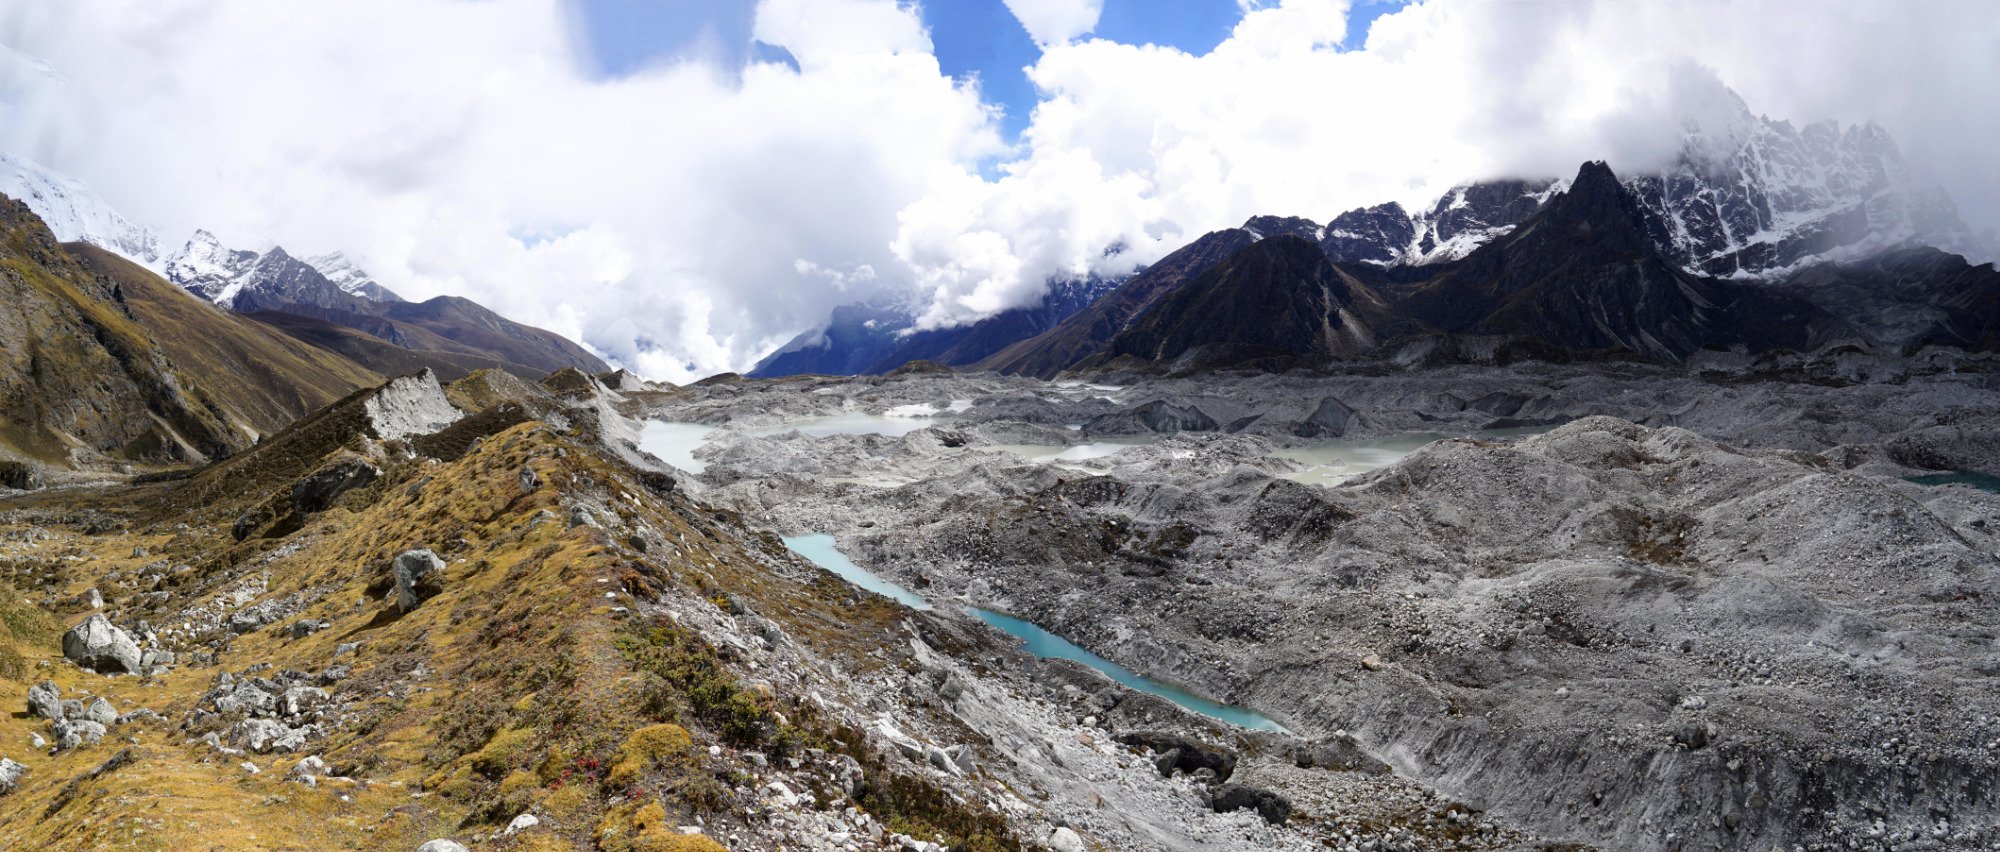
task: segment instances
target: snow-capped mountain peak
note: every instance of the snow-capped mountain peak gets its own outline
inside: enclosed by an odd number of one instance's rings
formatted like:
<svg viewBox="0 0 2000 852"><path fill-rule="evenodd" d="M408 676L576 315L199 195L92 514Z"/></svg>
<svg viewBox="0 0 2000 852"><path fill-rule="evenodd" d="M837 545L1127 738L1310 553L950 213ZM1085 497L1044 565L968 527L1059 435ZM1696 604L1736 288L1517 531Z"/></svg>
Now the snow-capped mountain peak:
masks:
<svg viewBox="0 0 2000 852"><path fill-rule="evenodd" d="M22 158L0 152L0 193L23 202L45 222L57 239L64 241L84 241L116 253L148 267L157 268L164 254L160 241L147 229L126 219L81 181L58 173Z"/></svg>
<svg viewBox="0 0 2000 852"><path fill-rule="evenodd" d="M306 258L304 262L313 267L343 291L367 299L384 302L398 302L404 299L377 282L342 252L334 252L327 254Z"/></svg>
<svg viewBox="0 0 2000 852"><path fill-rule="evenodd" d="M163 271L170 281L210 301L227 307L241 289L247 276L256 265L260 257L258 252L226 248L211 232L198 229L183 247L166 260Z"/></svg>

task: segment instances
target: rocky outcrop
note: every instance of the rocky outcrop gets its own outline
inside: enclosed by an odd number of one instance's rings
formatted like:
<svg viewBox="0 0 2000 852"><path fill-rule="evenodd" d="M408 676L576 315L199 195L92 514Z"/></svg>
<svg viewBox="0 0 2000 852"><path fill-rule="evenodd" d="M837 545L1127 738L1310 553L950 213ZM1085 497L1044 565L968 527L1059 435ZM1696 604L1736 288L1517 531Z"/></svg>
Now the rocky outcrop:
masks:
<svg viewBox="0 0 2000 852"><path fill-rule="evenodd" d="M373 432L385 441L435 432L463 417L464 413L455 407L446 395L434 372L425 370L418 374L392 380L371 394L363 405Z"/></svg>

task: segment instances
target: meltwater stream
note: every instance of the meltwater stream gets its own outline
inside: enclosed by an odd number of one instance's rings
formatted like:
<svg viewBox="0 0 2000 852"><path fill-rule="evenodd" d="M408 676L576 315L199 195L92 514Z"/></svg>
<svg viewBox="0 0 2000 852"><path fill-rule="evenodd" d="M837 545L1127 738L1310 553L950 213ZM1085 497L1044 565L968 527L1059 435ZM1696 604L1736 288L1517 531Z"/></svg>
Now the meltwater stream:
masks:
<svg viewBox="0 0 2000 852"><path fill-rule="evenodd" d="M968 607L972 613L986 623L1024 641L1025 648L1036 657L1066 659L1083 664L1132 689L1164 698L1183 708L1251 730L1286 731L1282 725L1251 710L1206 699L1175 686L1146 677L1080 647L1028 621L977 607ZM923 597L858 566L838 550L832 535L812 534L782 538L785 545L796 553L860 587L923 611L932 607Z"/></svg>

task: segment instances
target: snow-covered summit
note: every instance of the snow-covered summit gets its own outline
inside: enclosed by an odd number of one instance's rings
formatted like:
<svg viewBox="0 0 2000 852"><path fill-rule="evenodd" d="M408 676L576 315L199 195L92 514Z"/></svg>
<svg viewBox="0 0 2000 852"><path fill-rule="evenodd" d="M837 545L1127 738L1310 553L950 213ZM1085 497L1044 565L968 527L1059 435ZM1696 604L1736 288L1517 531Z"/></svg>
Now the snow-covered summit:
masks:
<svg viewBox="0 0 2000 852"><path fill-rule="evenodd" d="M342 252L336 252L307 258L304 262L316 269L344 292L374 301L387 302L404 301L401 297L378 283Z"/></svg>
<svg viewBox="0 0 2000 852"><path fill-rule="evenodd" d="M175 284L208 300L226 307L232 303L261 256L259 252L231 249L225 246L211 233L205 230L197 230L183 247L165 261L164 270L166 277Z"/></svg>
<svg viewBox="0 0 2000 852"><path fill-rule="evenodd" d="M147 229L125 218L81 181L61 174L28 160L0 152L0 193L22 201L45 223L59 240L88 242L150 267L157 268L164 254L160 241Z"/></svg>

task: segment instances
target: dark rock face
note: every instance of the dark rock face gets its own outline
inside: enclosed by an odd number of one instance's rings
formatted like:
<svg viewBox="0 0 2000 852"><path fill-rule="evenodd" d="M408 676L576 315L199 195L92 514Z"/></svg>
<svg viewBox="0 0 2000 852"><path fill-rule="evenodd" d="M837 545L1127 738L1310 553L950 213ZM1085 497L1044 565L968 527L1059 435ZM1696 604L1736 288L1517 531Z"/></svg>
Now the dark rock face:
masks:
<svg viewBox="0 0 2000 852"><path fill-rule="evenodd" d="M1416 224L1400 204L1392 202L1372 207L1350 210L1336 217L1328 224L1320 241L1321 248L1332 261L1343 263L1370 263L1386 265L1398 262L1404 257L1406 248L1416 242Z"/></svg>
<svg viewBox="0 0 2000 852"><path fill-rule="evenodd" d="M1371 333L1349 309L1355 302L1360 285L1340 273L1313 242L1287 235L1264 239L1160 299L1155 307L1112 340L1107 352L1159 361L1175 359L1195 350L1210 350L1218 359L1233 360L1258 357L1350 354L1361 349Z"/></svg>
<svg viewBox="0 0 2000 852"><path fill-rule="evenodd" d="M1989 351L2000 348L2000 273L1993 264L1970 265L1964 258L1931 248L1913 248L1890 252L1853 264L1825 264L1807 268L1783 283L1782 289L1827 311L1854 329L1860 339L1884 349L1906 353L1929 345L1954 346Z"/></svg>
<svg viewBox="0 0 2000 852"><path fill-rule="evenodd" d="M1215 789L1211 800L1212 808L1220 814L1245 809L1253 809L1270 824L1281 825L1287 821L1292 811L1292 804L1287 798L1270 790L1239 784L1225 784Z"/></svg>
<svg viewBox="0 0 2000 852"><path fill-rule="evenodd" d="M1357 414L1354 410L1336 398L1325 397L1314 412L1293 431L1295 435L1306 438L1325 437L1338 437L1344 434L1349 420Z"/></svg>
<svg viewBox="0 0 2000 852"><path fill-rule="evenodd" d="M1162 297L1256 242L1255 238L1241 228L1211 233L1168 255L1050 330L1014 344L974 364L975 369L1048 378L1079 363L1103 355L1108 343L1154 306Z"/></svg>
<svg viewBox="0 0 2000 852"><path fill-rule="evenodd" d="M1149 749L1162 758L1172 754L1173 759L1164 765L1156 764L1163 776L1170 776L1176 771L1190 773L1204 769L1211 771L1218 780L1226 780L1232 776L1238 760L1237 756L1228 750L1203 744L1174 734L1151 731L1137 731L1118 735L1115 740L1123 745Z"/></svg>
<svg viewBox="0 0 2000 852"><path fill-rule="evenodd" d="M357 455L339 459L310 475L295 485L291 497L294 508L300 512L313 513L326 511L342 493L373 483L380 475L380 470Z"/></svg>

